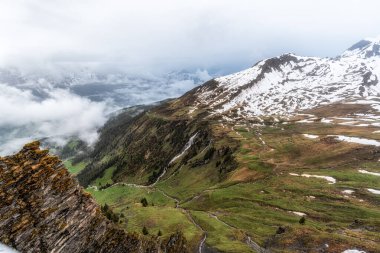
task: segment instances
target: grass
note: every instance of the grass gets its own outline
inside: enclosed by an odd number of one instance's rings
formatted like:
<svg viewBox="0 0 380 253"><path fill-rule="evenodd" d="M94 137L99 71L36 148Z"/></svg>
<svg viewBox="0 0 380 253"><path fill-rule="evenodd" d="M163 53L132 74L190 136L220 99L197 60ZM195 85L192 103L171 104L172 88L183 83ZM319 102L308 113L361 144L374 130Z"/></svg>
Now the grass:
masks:
<svg viewBox="0 0 380 253"><path fill-rule="evenodd" d="M99 204L103 205L107 203L116 213L124 215L122 226L128 231L141 233L144 226L148 229L149 233L156 236L160 229L164 238L168 237L169 235L178 230L182 230L187 238L190 242L191 247L195 248L203 233L190 221L186 214L180 209L175 208L175 203L172 199L167 197L157 190L149 188L141 188L129 186L117 185L98 191L91 188L86 189L96 200ZM148 202L148 206L144 208L140 202L142 198L146 198Z"/></svg>
<svg viewBox="0 0 380 253"><path fill-rule="evenodd" d="M222 252L250 252L252 251L245 242L246 238L244 232L238 229L232 228L212 217L208 214L204 212L198 211L192 211L191 213L195 220L203 229L207 231L207 235L206 244L215 246L214 248Z"/></svg>
<svg viewBox="0 0 380 253"><path fill-rule="evenodd" d="M71 174L77 175L81 170L83 170L88 163L89 162L81 162L74 165L73 165L71 160L70 159L65 161L64 160L64 164L65 166Z"/></svg>
<svg viewBox="0 0 380 253"><path fill-rule="evenodd" d="M174 232L178 230L182 231L192 247L195 249L202 236L202 231L198 228L190 221L185 213L178 209L171 207L160 207L156 206L142 207L138 205L128 208L115 208L116 211L124 214L128 222L124 225L127 231L141 233L143 227L145 226L151 235L156 235L160 229L164 237L167 237Z"/></svg>
<svg viewBox="0 0 380 253"><path fill-rule="evenodd" d="M184 200L190 197L199 192L201 192L211 186L215 183L216 179L212 173L210 173L213 168L209 167L188 168L186 167L181 169L178 173L176 177L173 177L162 183L157 184L157 187L161 189L171 196L173 196L181 200Z"/></svg>
<svg viewBox="0 0 380 253"><path fill-rule="evenodd" d="M142 198L146 198L149 204L149 205L160 206L174 207L175 205L173 200L165 196L160 192L156 190L152 189L132 187L133 186L116 185L99 191L89 188L85 189L96 199L96 201L102 205L106 203L111 206L116 207L128 207L136 205L134 204L139 204Z"/></svg>
<svg viewBox="0 0 380 253"><path fill-rule="evenodd" d="M366 191L365 188L380 188L380 182L378 177L358 173L357 169L352 167L372 168L374 172L378 171L376 164L370 163L364 159L362 164L348 165L345 156L355 149L355 145L343 143L331 145L325 145L313 140L307 139L296 133L297 127L289 127L290 131L295 135L271 128L267 135L263 134L262 138L276 151L269 151L257 145L257 139L245 130L239 133L245 138L241 140L242 146L236 155L241 166L246 166L251 170L264 173L265 177L261 177L253 182L241 183L223 188L205 192L198 199L182 204L187 208L204 212L220 212L219 218L239 228L252 236L258 243L263 244L269 236L274 235L279 226L291 226L294 231L300 231L306 228L314 231L316 238L327 238L332 230L346 230L357 219L362 221L369 227L379 227L380 209L376 207L379 197ZM337 183L333 185L322 179L289 176L289 172L331 176L337 179ZM298 223L300 217L287 211L295 211L307 213L306 225L302 226ZM355 189L357 193L347 198L340 193L344 189ZM374 236L369 232L363 232L355 237L363 239L363 233L369 241ZM343 235L338 239L348 245L352 238ZM206 242L214 247L218 247L219 242L211 240ZM227 252L235 252L231 249L225 248ZM323 164L318 162L323 160ZM341 165L344 161L345 166ZM313 163L309 162L314 159Z"/></svg>
<svg viewBox="0 0 380 253"><path fill-rule="evenodd" d="M257 129L248 129L241 127L231 130L214 126L218 139L214 143L216 149L231 143L231 138L239 143L234 155L239 163L239 167L224 178L220 177L214 162L192 168L188 163L180 168L176 166L169 168L167 174L155 187L180 200L182 207L189 211L196 222L207 231L206 245L222 252L248 252L252 251L245 243L246 234L251 236L254 241L262 245L275 234L280 226L287 228L287 232L282 236L275 236L284 243L299 245L305 237L311 242L323 244L327 243L337 252L342 252L340 245L355 246L375 252L380 250L372 240L378 240L378 229L380 225L380 196L368 192L366 188L380 189L380 177L358 173L360 168L379 173L379 163L375 160L371 149L360 151L360 146L343 142L331 144L305 138L301 133L318 134L347 134L370 137L363 129L356 130L342 126L332 127L331 125L315 123L316 124L294 124L261 128L261 137L268 145L263 145L256 133ZM131 186L113 186L102 191L88 190L100 204L108 203L116 212L125 214L125 221L122 225L129 231L140 232L145 225L151 234L156 234L160 229L165 236L178 229L182 229L195 250L203 234L182 210L175 207L174 201L156 189L129 187ZM337 184L330 184L324 179L290 176L289 172L328 176L335 177ZM110 168L94 183L98 185L110 182L114 168ZM307 213L305 226L299 224L299 217L290 211ZM352 195L346 196L341 191L345 189L351 189L355 191ZM149 207L142 207L140 201L144 196L148 201ZM356 230L351 227L358 219L362 225ZM193 160L199 159L205 154L198 154ZM209 213L217 214L219 220L212 217ZM233 228L226 225L222 221L231 224Z"/></svg>
<svg viewBox="0 0 380 253"><path fill-rule="evenodd" d="M107 184L112 184L113 182L112 177L113 173L116 169L116 167L114 166L111 167L105 170L102 177L96 179L92 184L98 186L105 186Z"/></svg>

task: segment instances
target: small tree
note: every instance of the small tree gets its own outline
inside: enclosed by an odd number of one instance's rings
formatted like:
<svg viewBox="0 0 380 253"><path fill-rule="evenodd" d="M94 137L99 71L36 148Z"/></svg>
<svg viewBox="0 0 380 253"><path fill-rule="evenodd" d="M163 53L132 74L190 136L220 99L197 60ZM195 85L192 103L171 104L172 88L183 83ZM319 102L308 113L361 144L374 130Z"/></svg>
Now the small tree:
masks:
<svg viewBox="0 0 380 253"><path fill-rule="evenodd" d="M142 232L144 235L148 235L149 233L146 227L144 226L142 230Z"/></svg>
<svg viewBox="0 0 380 253"><path fill-rule="evenodd" d="M157 235L160 236L162 236L162 234L161 230L159 230Z"/></svg>
<svg viewBox="0 0 380 253"><path fill-rule="evenodd" d="M147 207L148 206L148 202L146 198L142 198L144 199L141 199L141 204L144 206L142 207Z"/></svg>
<svg viewBox="0 0 380 253"><path fill-rule="evenodd" d="M305 224L306 219L303 215L299 221L300 224L303 225Z"/></svg>
<svg viewBox="0 0 380 253"><path fill-rule="evenodd" d="M276 232L276 234L281 234L286 232L284 231L286 231L284 227L280 226L280 228L279 226Z"/></svg>

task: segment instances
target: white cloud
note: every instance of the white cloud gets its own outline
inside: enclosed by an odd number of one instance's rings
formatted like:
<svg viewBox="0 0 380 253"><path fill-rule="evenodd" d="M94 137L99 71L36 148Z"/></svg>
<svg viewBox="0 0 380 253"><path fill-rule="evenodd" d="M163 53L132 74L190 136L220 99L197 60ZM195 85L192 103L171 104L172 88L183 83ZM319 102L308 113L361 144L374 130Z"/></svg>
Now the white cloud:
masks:
<svg viewBox="0 0 380 253"><path fill-rule="evenodd" d="M43 99L33 95L31 91L23 90L0 83L0 119L0 129L4 129L8 134L0 135L3 139L0 148L0 153L3 154L15 151L28 141L35 139L46 137L54 137L56 141L62 144L67 137L74 136L78 136L91 145L97 138L97 129L105 123L109 109L104 102L93 102L85 98L80 97L71 93L66 90L58 89L47 90L48 97Z"/></svg>
<svg viewBox="0 0 380 253"><path fill-rule="evenodd" d="M241 0L208 0L181 1L173 0L143 0L139 1L125 0L83 0L79 1L43 0L2 0L0 4L0 59L3 64L16 64L30 67L34 63L57 62L69 64L77 63L117 67L133 72L142 70L159 71L193 68L238 68L252 64L262 58L288 52L311 55L334 56L361 38L378 35L380 22L378 11L380 4L378 0L322 0L318 1L304 0L289 0L285 1L271 0L263 1Z"/></svg>
<svg viewBox="0 0 380 253"><path fill-rule="evenodd" d="M4 83L0 85L0 155L8 154L16 151L21 148L23 144L34 139L49 137L49 141L62 146L72 136L76 136L90 144L94 143L98 136L97 131L105 122L110 113L120 108L140 104L147 104L169 98L177 97L199 84L212 78L207 71L198 70L193 73L185 72L174 72L164 76L146 75L148 76L130 78L125 75L100 75L102 79L91 72L81 72L72 79L75 85L68 83L62 84L62 80L65 80L65 69L52 68L53 73L26 75L14 71L13 78L4 79ZM12 82L12 80L23 80L20 82Z"/></svg>

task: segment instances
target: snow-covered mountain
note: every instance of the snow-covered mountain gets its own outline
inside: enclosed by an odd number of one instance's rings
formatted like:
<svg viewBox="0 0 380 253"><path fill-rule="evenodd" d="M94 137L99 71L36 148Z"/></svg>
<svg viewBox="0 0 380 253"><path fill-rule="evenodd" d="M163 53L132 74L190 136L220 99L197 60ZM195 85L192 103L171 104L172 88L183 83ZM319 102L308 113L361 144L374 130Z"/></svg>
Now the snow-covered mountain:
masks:
<svg viewBox="0 0 380 253"><path fill-rule="evenodd" d="M353 103L359 100L374 100L374 105L380 92L380 38L362 40L354 45L339 56L332 58L305 57L289 54L261 61L252 67L237 73L217 78L209 82L195 90L195 105L209 108L215 113L227 113L233 111L240 116L283 115L288 115L326 104L343 101Z"/></svg>

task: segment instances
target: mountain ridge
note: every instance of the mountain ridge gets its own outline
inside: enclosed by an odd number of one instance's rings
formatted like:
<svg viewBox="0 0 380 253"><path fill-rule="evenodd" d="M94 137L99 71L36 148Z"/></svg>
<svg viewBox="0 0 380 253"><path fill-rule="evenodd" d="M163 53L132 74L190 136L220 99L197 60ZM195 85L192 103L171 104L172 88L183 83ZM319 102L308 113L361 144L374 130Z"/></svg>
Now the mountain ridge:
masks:
<svg viewBox="0 0 380 253"><path fill-rule="evenodd" d="M304 57L291 54L287 54L260 61L250 68L233 74L214 79L190 92L195 107L207 107L215 114L225 114L232 110L236 111L244 117L269 116L287 116L330 103L341 102L345 100L356 100L378 95L380 91L378 80L380 73L380 59L379 54L380 42L372 42L366 41L366 43L359 42L346 51L341 55L333 58Z"/></svg>

